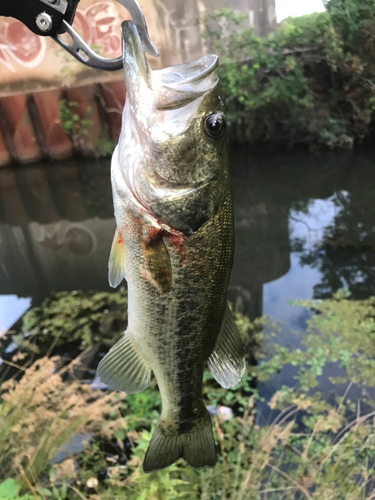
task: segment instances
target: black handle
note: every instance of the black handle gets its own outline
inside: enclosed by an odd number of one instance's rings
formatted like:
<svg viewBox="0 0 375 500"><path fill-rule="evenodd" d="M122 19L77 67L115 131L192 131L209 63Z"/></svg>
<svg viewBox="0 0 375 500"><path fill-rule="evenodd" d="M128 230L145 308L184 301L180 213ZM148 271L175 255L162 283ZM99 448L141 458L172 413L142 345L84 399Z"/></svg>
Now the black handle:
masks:
<svg viewBox="0 0 375 500"><path fill-rule="evenodd" d="M19 20L29 28L34 33L41 36L51 36L64 32L62 23L64 19L70 24L72 24L79 0L0 0L0 16L12 17Z"/></svg>

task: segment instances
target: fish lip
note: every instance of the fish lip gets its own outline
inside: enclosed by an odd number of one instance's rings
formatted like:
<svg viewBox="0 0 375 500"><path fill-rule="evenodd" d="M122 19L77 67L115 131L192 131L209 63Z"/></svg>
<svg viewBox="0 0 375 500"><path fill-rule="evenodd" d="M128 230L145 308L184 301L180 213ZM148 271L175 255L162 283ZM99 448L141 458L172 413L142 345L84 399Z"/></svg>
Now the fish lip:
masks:
<svg viewBox="0 0 375 500"><path fill-rule="evenodd" d="M123 66L125 82L129 96L126 97L139 98L145 87L151 91L152 87L151 69L147 60L141 37L136 24L131 21L124 21L121 26L122 40Z"/></svg>
<svg viewBox="0 0 375 500"><path fill-rule="evenodd" d="M186 63L158 70L153 71L151 76L153 89L155 100L155 108L159 111L175 109L179 109L196 100L214 88L218 83L217 69L219 60L217 55L213 54L208 54L196 60Z"/></svg>
<svg viewBox="0 0 375 500"><path fill-rule="evenodd" d="M153 76L158 80L160 84L166 87L176 89L177 86L196 83L204 79L213 73L217 68L219 64L219 57L215 54L209 54L195 60L187 63L172 66L162 69L153 71Z"/></svg>

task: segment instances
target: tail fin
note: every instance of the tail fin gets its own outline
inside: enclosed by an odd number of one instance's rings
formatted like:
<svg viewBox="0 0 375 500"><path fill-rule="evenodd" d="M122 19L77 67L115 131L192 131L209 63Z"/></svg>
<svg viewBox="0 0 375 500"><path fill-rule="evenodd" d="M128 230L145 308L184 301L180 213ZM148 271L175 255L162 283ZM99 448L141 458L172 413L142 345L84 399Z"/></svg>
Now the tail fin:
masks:
<svg viewBox="0 0 375 500"><path fill-rule="evenodd" d="M144 472L148 473L165 468L171 465L181 457L192 467L196 469L204 467L213 467L217 461L216 452L212 429L211 419L208 411L203 424L191 432L177 435L169 435L163 428L162 422L155 429L148 449L145 456L143 467Z"/></svg>

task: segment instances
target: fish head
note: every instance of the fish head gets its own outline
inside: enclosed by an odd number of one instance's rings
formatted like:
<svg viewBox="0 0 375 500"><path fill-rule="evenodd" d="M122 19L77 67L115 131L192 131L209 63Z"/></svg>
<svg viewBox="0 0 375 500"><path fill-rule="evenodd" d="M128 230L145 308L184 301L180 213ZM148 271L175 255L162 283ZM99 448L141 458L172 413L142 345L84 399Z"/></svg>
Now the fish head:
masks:
<svg viewBox="0 0 375 500"><path fill-rule="evenodd" d="M226 146L226 131L225 106L222 98L217 75L218 57L212 54L195 61L159 70L152 71L147 60L135 25L129 21L122 25L124 69L127 92L119 144L112 163L119 199L124 188L158 221L186 234L194 233L216 213L228 193L228 170Z"/></svg>

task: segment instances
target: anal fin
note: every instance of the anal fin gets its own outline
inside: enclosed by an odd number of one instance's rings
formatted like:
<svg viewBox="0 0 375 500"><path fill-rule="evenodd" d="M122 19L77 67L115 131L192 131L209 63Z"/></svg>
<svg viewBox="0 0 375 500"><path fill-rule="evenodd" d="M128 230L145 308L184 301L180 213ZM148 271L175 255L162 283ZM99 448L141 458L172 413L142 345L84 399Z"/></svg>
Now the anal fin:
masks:
<svg viewBox="0 0 375 500"><path fill-rule="evenodd" d="M112 389L130 394L135 394L144 391L148 386L150 382L151 370L145 363L139 354L135 349L129 335L125 334L111 349L98 365L97 374L102 382Z"/></svg>
<svg viewBox="0 0 375 500"><path fill-rule="evenodd" d="M246 365L242 341L238 330L228 305L224 315L222 326L213 351L208 360L208 366L213 376L220 385L227 389L234 386L239 383L246 369Z"/></svg>
<svg viewBox="0 0 375 500"><path fill-rule="evenodd" d="M116 288L121 282L125 276L125 258L124 247L122 238L121 234L118 229L116 229L114 237L112 244L108 267L109 271L108 277L110 286Z"/></svg>

